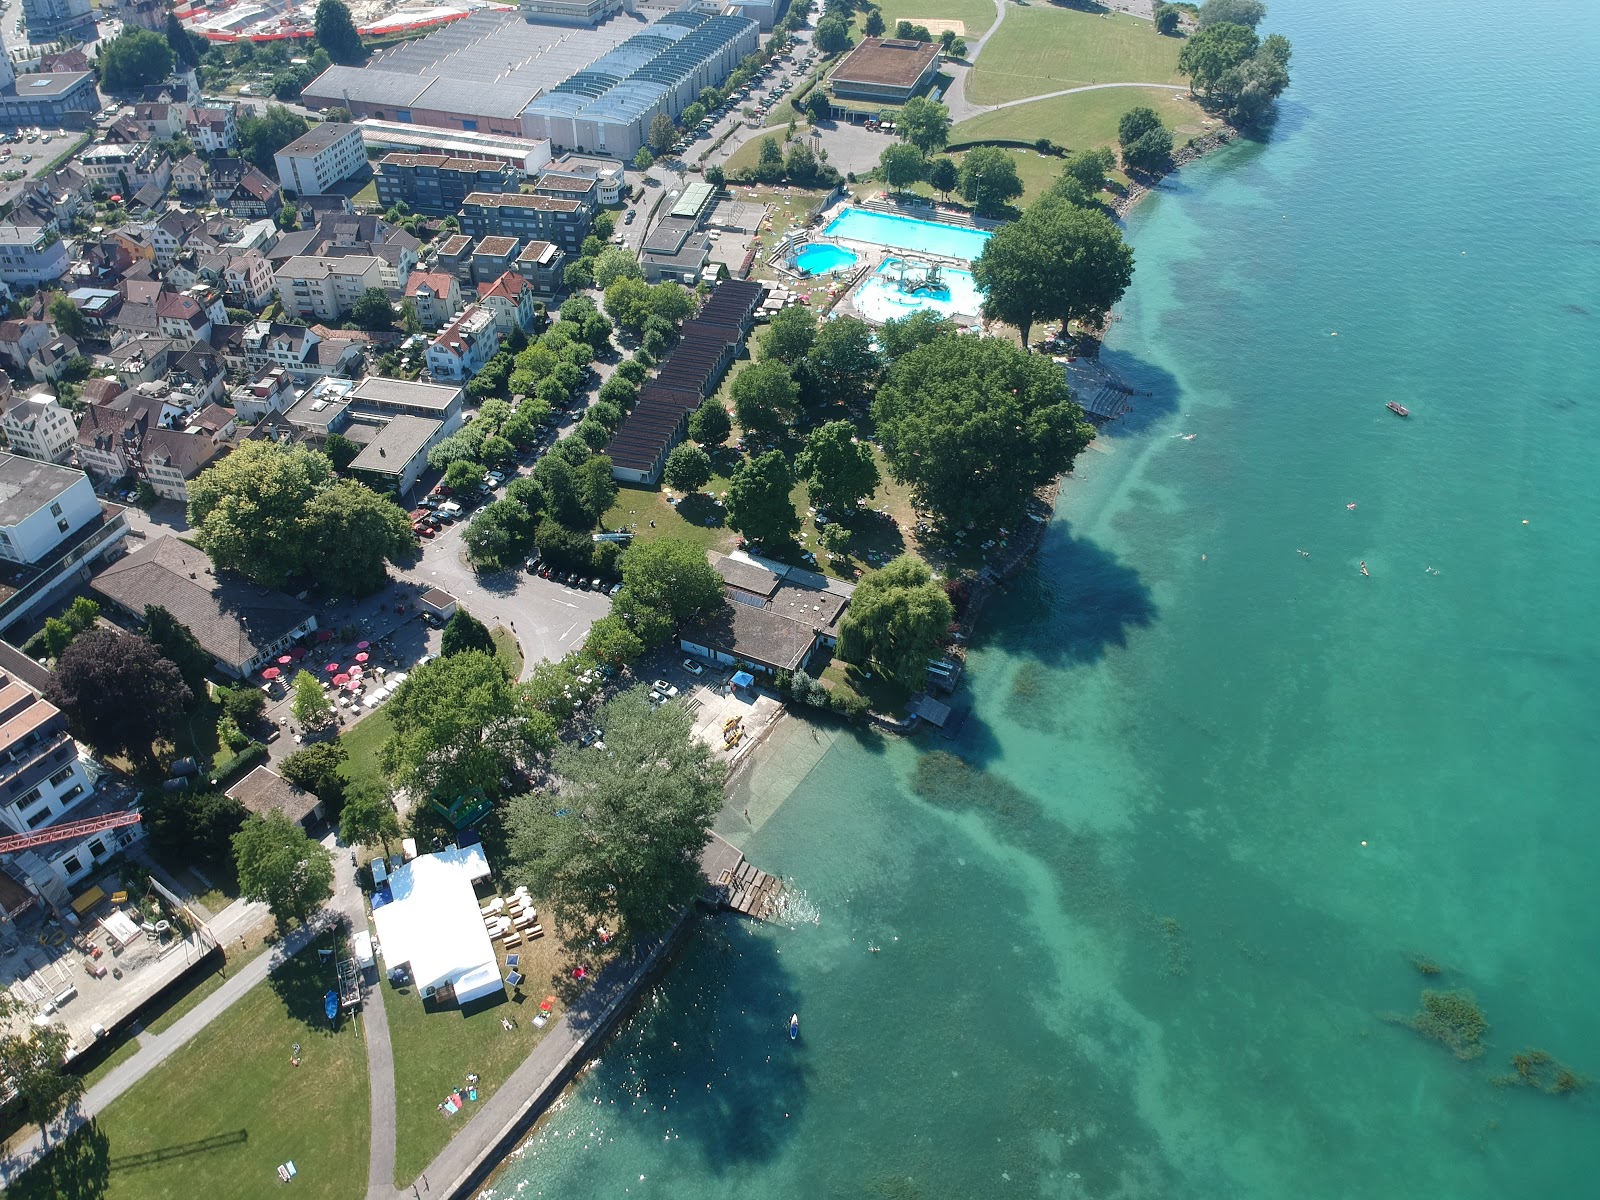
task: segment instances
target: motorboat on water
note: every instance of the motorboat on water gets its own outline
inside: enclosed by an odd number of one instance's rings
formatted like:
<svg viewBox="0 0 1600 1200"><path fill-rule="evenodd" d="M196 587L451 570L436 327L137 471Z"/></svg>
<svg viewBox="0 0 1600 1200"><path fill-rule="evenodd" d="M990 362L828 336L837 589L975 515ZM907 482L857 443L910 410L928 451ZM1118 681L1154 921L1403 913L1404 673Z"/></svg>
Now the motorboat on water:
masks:
<svg viewBox="0 0 1600 1200"><path fill-rule="evenodd" d="M1401 417L1409 417L1409 410L1397 402L1391 401L1386 403L1386 409Z"/></svg>
<svg viewBox="0 0 1600 1200"><path fill-rule="evenodd" d="M791 1016L791 1020L789 1024L789 1035L792 1040L797 1040L799 1033L799 1026L798 1015L796 1014Z"/></svg>

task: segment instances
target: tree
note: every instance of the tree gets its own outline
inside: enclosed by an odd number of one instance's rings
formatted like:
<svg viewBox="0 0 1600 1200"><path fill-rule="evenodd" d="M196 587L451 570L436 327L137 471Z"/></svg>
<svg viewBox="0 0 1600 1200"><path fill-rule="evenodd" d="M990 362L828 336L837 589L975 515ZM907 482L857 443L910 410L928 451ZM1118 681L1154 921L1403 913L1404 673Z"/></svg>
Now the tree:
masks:
<svg viewBox="0 0 1600 1200"><path fill-rule="evenodd" d="M362 446L337 433L330 433L324 442L324 449L335 471L343 472L360 453Z"/></svg>
<svg viewBox="0 0 1600 1200"><path fill-rule="evenodd" d="M1266 115L1275 99L1287 88L1289 81L1287 65L1291 55L1290 43L1280 35L1273 34L1266 38L1254 55L1223 75L1211 92L1211 99L1222 103L1225 116L1233 124L1243 127L1253 124Z"/></svg>
<svg viewBox="0 0 1600 1200"><path fill-rule="evenodd" d="M555 725L547 715L531 710L513 691L502 663L492 654L471 650L425 663L411 672L385 707L395 731L382 750L382 764L398 785L418 798L438 797L447 803L478 792L493 796L503 793L503 780L513 777L522 761L547 752L555 740Z"/></svg>
<svg viewBox="0 0 1600 1200"><path fill-rule="evenodd" d="M927 179L931 186L947 199L950 192L959 185L959 170L954 160L946 156L935 158L929 165Z"/></svg>
<svg viewBox="0 0 1600 1200"><path fill-rule="evenodd" d="M821 426L810 435L795 464L797 475L807 483L811 501L818 509L848 516L855 512L858 502L872 495L881 481L870 445L856 439L854 427L847 421L835 421Z"/></svg>
<svg viewBox="0 0 1600 1200"><path fill-rule="evenodd" d="M756 174L758 181L769 184L776 183L783 177L783 154L778 139L772 136L764 136L759 144Z"/></svg>
<svg viewBox="0 0 1600 1200"><path fill-rule="evenodd" d="M126 27L117 37L101 45L98 57L101 87L108 92L128 92L164 80L172 71L175 56L166 39L157 33L139 27Z"/></svg>
<svg viewBox="0 0 1600 1200"><path fill-rule="evenodd" d="M1153 17L1154 26L1157 33L1164 36L1177 36L1179 29L1181 11L1176 5L1168 3L1157 3L1154 8Z"/></svg>
<svg viewBox="0 0 1600 1200"><path fill-rule="evenodd" d="M261 718L265 708L266 698L261 690L245 682L238 686L217 689L224 715L242 728L251 726Z"/></svg>
<svg viewBox="0 0 1600 1200"><path fill-rule="evenodd" d="M705 168L703 175L706 182L717 188L723 187L726 181L725 172L721 166L713 164Z"/></svg>
<svg viewBox="0 0 1600 1200"><path fill-rule="evenodd" d="M727 523L753 541L777 545L791 541L800 530L800 521L790 497L795 481L787 461L781 451L772 450L741 465L732 476L727 502Z"/></svg>
<svg viewBox="0 0 1600 1200"><path fill-rule="evenodd" d="M903 554L880 571L860 580L840 628L839 657L863 666L873 662L888 677L909 690L921 690L928 661L939 650L953 617L953 607L945 590L932 580L928 567L918 559Z"/></svg>
<svg viewBox="0 0 1600 1200"><path fill-rule="evenodd" d="M671 487L684 492L696 492L708 482L712 475L712 463L709 454L703 449L691 442L684 442L672 450L667 459L663 473L663 480Z"/></svg>
<svg viewBox="0 0 1600 1200"><path fill-rule="evenodd" d="M816 27L813 40L818 49L825 55L834 55L850 48L851 42L848 28L844 20L836 15L828 15L819 20Z"/></svg>
<svg viewBox="0 0 1600 1200"><path fill-rule="evenodd" d="M329 739L324 741L314 742L284 758L279 765L279 773L290 784L315 795L330 815L338 815L345 804L347 792L345 779L341 769L347 760L345 745L339 739Z"/></svg>
<svg viewBox="0 0 1600 1200"><path fill-rule="evenodd" d="M895 143L885 148L880 157L880 165L886 182L898 192L926 177L927 166L921 151L914 146L903 143Z"/></svg>
<svg viewBox="0 0 1600 1200"><path fill-rule="evenodd" d="M199 65L210 44L205 39L189 32L178 19L175 12L169 8L166 15L164 35L177 60L188 66L194 67Z"/></svg>
<svg viewBox="0 0 1600 1200"><path fill-rule="evenodd" d="M915 96L905 103L896 119L896 128L902 140L913 145L925 156L946 147L951 126L951 120L946 106L925 96Z"/></svg>
<svg viewBox="0 0 1600 1200"><path fill-rule="evenodd" d="M147 605L143 613L145 624L144 635L163 657L176 666L185 684L194 696L205 695L206 679L213 667L215 661L210 653L203 648L188 627L179 622L165 607L158 605ZM251 688L251 694L259 697L260 693Z"/></svg>
<svg viewBox="0 0 1600 1200"><path fill-rule="evenodd" d="M1112 151L1105 147L1077 151L1066 157L1063 163L1063 177L1073 180L1087 196L1093 196L1104 187L1107 175L1116 166L1116 158Z"/></svg>
<svg viewBox="0 0 1600 1200"><path fill-rule="evenodd" d="M1256 28L1265 17L1268 6L1259 0L1208 0L1199 8L1198 23L1201 29L1221 23L1232 23L1252 29Z"/></svg>
<svg viewBox="0 0 1600 1200"><path fill-rule="evenodd" d="M882 356L890 363L916 347L957 332L956 324L931 309L922 309L907 317L886 321L878 330L878 340Z"/></svg>
<svg viewBox="0 0 1600 1200"><path fill-rule="evenodd" d="M387 855L391 841L400 839L401 831L397 814L386 788L375 780L365 779L351 787L340 817L340 839L349 846L382 844L383 852Z"/></svg>
<svg viewBox="0 0 1600 1200"><path fill-rule="evenodd" d="M785 159L784 173L789 183L798 187L811 187L816 183L819 172L819 160L808 144L803 139L795 142L791 147Z"/></svg>
<svg viewBox="0 0 1600 1200"><path fill-rule="evenodd" d="M1019 219L997 230L971 268L978 287L984 291L983 315L1017 326L1026 347L1031 325L1039 319L1098 322L1122 296L1132 279L1134 260L1117 224L1102 211L1077 207L1050 195L1037 200Z"/></svg>
<svg viewBox="0 0 1600 1200"><path fill-rule="evenodd" d="M823 324L807 357L807 375L813 383L818 398L822 404L842 404L869 400L883 365L873 345L873 329L860 319L846 316L837 316Z"/></svg>
<svg viewBox="0 0 1600 1200"><path fill-rule="evenodd" d="M1209 94L1227 74L1255 54L1260 42L1251 28L1229 21L1205 26L1186 40L1179 56L1177 70L1191 79L1191 88Z"/></svg>
<svg viewBox="0 0 1600 1200"><path fill-rule="evenodd" d="M740 423L746 430L774 438L779 437L799 413L799 391L787 366L779 360L767 360L749 366L735 377L730 387L735 413Z"/></svg>
<svg viewBox="0 0 1600 1200"><path fill-rule="evenodd" d="M723 602L723 580L710 565L702 548L695 543L673 538L663 538L655 541L632 544L622 555L619 566L626 591L637 603L651 607L669 615L673 621L682 622L714 609Z"/></svg>
<svg viewBox="0 0 1600 1200"><path fill-rule="evenodd" d="M1169 162L1172 146L1172 135L1162 124L1158 115L1150 108L1141 106L1130 110L1123 115L1119 124L1119 139L1125 164L1131 169L1152 172L1162 170Z"/></svg>
<svg viewBox="0 0 1600 1200"><path fill-rule="evenodd" d="M341 0L320 0L315 12L314 29L317 43L326 51L333 61L342 65L359 65L365 62L367 53L361 42L349 9Z"/></svg>
<svg viewBox="0 0 1600 1200"><path fill-rule="evenodd" d="M369 288L357 299L351 310L351 320L356 327L365 330L381 330L393 328L396 317L395 309L387 294L380 288ZM324 0L325 4L337 0Z"/></svg>
<svg viewBox="0 0 1600 1200"><path fill-rule="evenodd" d="M267 106L263 117L240 116L236 122L241 155L258 168L276 178L276 171L274 157L275 153L309 131L309 123L301 116L280 104Z"/></svg>
<svg viewBox="0 0 1600 1200"><path fill-rule="evenodd" d="M864 24L863 31L866 37L883 37L886 27L881 11L876 7L872 7L869 11Z"/></svg>
<svg viewBox="0 0 1600 1200"><path fill-rule="evenodd" d="M30 1020L32 1013L8 992L0 993L0 1029L6 1030L0 1037L0 1077L5 1079L20 1101L25 1120L39 1127L42 1141L48 1147L50 1127L58 1116L83 1095L86 1086L83 1076L63 1069L64 1060L73 1042L64 1026L54 1023L39 1025Z"/></svg>
<svg viewBox="0 0 1600 1200"><path fill-rule="evenodd" d="M669 152L676 140L676 130L671 119L664 112L660 112L652 119L647 133L646 144L658 158Z"/></svg>
<svg viewBox="0 0 1600 1200"><path fill-rule="evenodd" d="M807 306L791 305L781 309L773 315L761 340L763 359L774 360L793 366L801 362L809 352L817 337L817 319Z"/></svg>
<svg viewBox="0 0 1600 1200"><path fill-rule="evenodd" d="M631 163L635 170L641 172L647 171L654 165L655 157L646 146L641 146L634 156Z"/></svg>
<svg viewBox="0 0 1600 1200"><path fill-rule="evenodd" d="M85 326L84 318L74 302L64 293L56 293L49 304L48 311L49 318L59 332L75 339L82 339Z"/></svg>
<svg viewBox="0 0 1600 1200"><path fill-rule="evenodd" d="M341 478L319 490L306 507L303 523L305 546L301 567L317 588L325 592L367 595L386 584L386 564L416 552L417 538L405 509L360 483Z"/></svg>
<svg viewBox="0 0 1600 1200"><path fill-rule="evenodd" d="M441 653L444 657L475 650L491 654L496 652L495 644L487 627L464 608L460 606L447 622L442 635Z"/></svg>
<svg viewBox="0 0 1600 1200"><path fill-rule="evenodd" d="M279 586L303 566L306 550L304 524L305 512L315 494L332 480L332 465L325 456L305 449L264 441L244 441L239 448L204 471L188 484L188 517L199 544L219 567L240 571L268 586Z"/></svg>
<svg viewBox="0 0 1600 1200"><path fill-rule="evenodd" d="M643 269L632 253L623 247L613 246L606 249L597 257L594 268L596 286L603 290L608 288L619 278L625 277L643 279Z"/></svg>
<svg viewBox="0 0 1600 1200"><path fill-rule="evenodd" d="M725 408L716 398L712 397L703 401L690 417L689 426L690 437L701 446L715 447L724 445L731 434L731 421Z"/></svg>
<svg viewBox="0 0 1600 1200"><path fill-rule="evenodd" d="M294 720L305 729L317 729L332 719L333 706L325 694L317 678L309 671L301 669L294 678L291 711Z"/></svg>
<svg viewBox="0 0 1600 1200"><path fill-rule="evenodd" d="M645 648L643 641L620 615L610 613L593 624L584 642L583 653L598 663L618 668L628 665L643 655Z"/></svg>
<svg viewBox="0 0 1600 1200"><path fill-rule="evenodd" d="M536 517L528 508L514 500L508 498L497 500L484 507L469 523L463 539L469 554L475 562L492 569L503 568L519 558L531 543L536 527Z"/></svg>
<svg viewBox="0 0 1600 1200"><path fill-rule="evenodd" d="M44 697L63 711L83 738L105 754L124 753L143 760L152 757L156 740L171 738L193 695L178 668L143 637L114 630L94 629L80 635L63 651Z"/></svg>
<svg viewBox="0 0 1600 1200"><path fill-rule="evenodd" d="M963 198L983 212L1002 210L1008 201L1022 194L1024 189L1011 155L999 147L979 146L969 151L962 162L960 172L960 187Z"/></svg>
<svg viewBox="0 0 1600 1200"><path fill-rule="evenodd" d="M331 853L282 813L275 810L264 817L252 816L233 839L238 880L244 896L267 903L280 931L287 930L292 920L305 924L316 909L333 895L333 874Z"/></svg>
<svg viewBox="0 0 1600 1200"><path fill-rule="evenodd" d="M1095 432L1070 396L1061 370L1047 359L1029 354L1001 339L959 335L940 338L898 357L874 403L873 414L892 475L911 486L916 499L949 527L975 525L984 536L1001 527L1015 527L1035 489L1067 470Z"/></svg>
<svg viewBox="0 0 1600 1200"><path fill-rule="evenodd" d="M698 858L709 839L711 822L722 804L726 769L692 733L693 717L680 705L651 706L643 688L633 688L614 697L598 711L596 722L604 734L605 749L565 747L556 755L556 771L562 781L559 792L538 792L514 800L509 815L512 874L548 900L557 922L576 940L588 940L595 922L611 923L625 941L664 932L704 886Z"/></svg>

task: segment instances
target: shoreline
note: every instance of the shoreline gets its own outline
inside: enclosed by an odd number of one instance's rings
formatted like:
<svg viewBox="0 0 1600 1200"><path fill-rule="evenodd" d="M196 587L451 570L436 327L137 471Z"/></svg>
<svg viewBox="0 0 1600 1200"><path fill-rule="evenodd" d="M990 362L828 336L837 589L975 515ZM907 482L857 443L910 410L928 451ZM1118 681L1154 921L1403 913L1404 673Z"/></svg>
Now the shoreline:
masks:
<svg viewBox="0 0 1600 1200"><path fill-rule="evenodd" d="M1225 125L1215 131L1195 139L1173 152L1171 167L1158 176L1150 177L1149 183L1132 180L1128 191L1110 206L1112 215L1119 220L1124 219L1134 206L1147 195L1154 191L1164 179L1186 165L1196 162L1235 140L1240 132Z"/></svg>

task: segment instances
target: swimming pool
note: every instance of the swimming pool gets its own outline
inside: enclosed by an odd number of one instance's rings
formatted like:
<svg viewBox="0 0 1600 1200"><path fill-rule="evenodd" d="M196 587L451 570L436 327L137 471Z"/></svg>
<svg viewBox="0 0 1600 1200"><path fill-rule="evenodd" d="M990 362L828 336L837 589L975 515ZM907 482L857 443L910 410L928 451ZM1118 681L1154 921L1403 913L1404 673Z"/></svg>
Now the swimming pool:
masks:
<svg viewBox="0 0 1600 1200"><path fill-rule="evenodd" d="M794 255L795 268L803 274L814 276L851 268L859 259L855 253L830 243L811 243L801 247Z"/></svg>
<svg viewBox="0 0 1600 1200"><path fill-rule="evenodd" d="M853 303L864 318L877 323L907 317L920 310L931 309L946 317L961 315L972 317L979 314L983 297L969 271L945 267L941 272L943 288L935 291L903 292L895 282L900 260L888 257L856 293Z"/></svg>
<svg viewBox="0 0 1600 1200"><path fill-rule="evenodd" d="M826 235L969 261L979 257L991 234L982 230L848 207L826 227Z"/></svg>

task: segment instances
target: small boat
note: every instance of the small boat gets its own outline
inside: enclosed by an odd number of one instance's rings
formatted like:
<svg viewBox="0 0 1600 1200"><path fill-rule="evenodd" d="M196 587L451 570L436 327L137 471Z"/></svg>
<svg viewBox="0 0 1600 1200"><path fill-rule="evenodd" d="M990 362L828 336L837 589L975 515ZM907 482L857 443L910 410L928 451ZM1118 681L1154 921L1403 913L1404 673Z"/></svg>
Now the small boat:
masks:
<svg viewBox="0 0 1600 1200"><path fill-rule="evenodd" d="M789 1035L792 1040L797 1040L799 1035L799 1026L798 1015L796 1014L791 1016L791 1020L789 1024Z"/></svg>
<svg viewBox="0 0 1600 1200"><path fill-rule="evenodd" d="M1386 402L1386 409L1401 417L1409 417L1409 410L1395 401Z"/></svg>
<svg viewBox="0 0 1600 1200"><path fill-rule="evenodd" d="M334 991L330 990L325 995L324 1002L326 1015L330 1021L336 1020L338 1009L338 994Z"/></svg>

